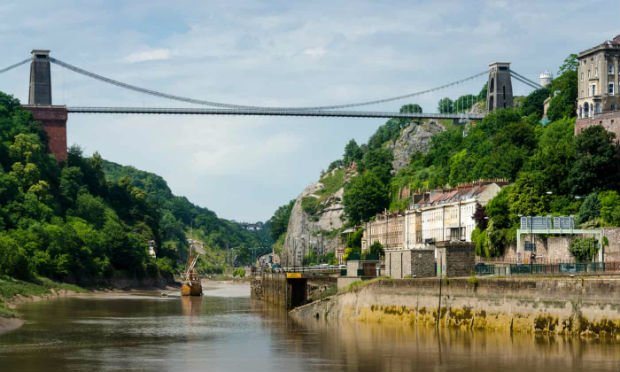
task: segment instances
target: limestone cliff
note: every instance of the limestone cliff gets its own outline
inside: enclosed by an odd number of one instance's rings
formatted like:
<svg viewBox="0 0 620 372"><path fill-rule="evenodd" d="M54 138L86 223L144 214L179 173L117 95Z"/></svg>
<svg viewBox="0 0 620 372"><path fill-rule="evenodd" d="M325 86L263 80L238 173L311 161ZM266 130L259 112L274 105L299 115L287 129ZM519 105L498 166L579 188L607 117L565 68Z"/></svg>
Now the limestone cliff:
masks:
<svg viewBox="0 0 620 372"><path fill-rule="evenodd" d="M344 190L344 179L333 193L325 187L324 182L319 181L310 185L298 196L292 209L287 230L287 235L284 246L282 261L283 265L299 265L302 257L308 254L312 248L316 252L334 252L337 247L339 235L336 231L343 227L344 222L342 201ZM308 208L304 208L307 201L312 199L316 200L317 207L315 213L309 213ZM348 179L343 168L333 170L330 174L323 176L322 180L329 179L339 172ZM295 253L299 259L294 262Z"/></svg>
<svg viewBox="0 0 620 372"><path fill-rule="evenodd" d="M428 153L431 143L431 137L436 134L443 131L444 127L435 120L424 121L419 124L413 124L409 125L403 129L399 138L389 146L393 153L394 159L392 163L393 168L396 172L409 164L411 157L414 153Z"/></svg>
<svg viewBox="0 0 620 372"><path fill-rule="evenodd" d="M297 198L291 212L282 257L282 265L299 265L302 257L308 254L311 249L318 253L335 252L340 242L340 234L345 222L343 201L344 186L356 173L355 167L345 169L341 167L324 174L319 181L308 186L304 190ZM443 125L433 119L419 123L412 123L402 129L400 135L395 141L384 144L392 151L394 156L393 167L396 171L406 166L414 153L427 153L430 147L432 136L444 130ZM296 255L297 261L293 260Z"/></svg>

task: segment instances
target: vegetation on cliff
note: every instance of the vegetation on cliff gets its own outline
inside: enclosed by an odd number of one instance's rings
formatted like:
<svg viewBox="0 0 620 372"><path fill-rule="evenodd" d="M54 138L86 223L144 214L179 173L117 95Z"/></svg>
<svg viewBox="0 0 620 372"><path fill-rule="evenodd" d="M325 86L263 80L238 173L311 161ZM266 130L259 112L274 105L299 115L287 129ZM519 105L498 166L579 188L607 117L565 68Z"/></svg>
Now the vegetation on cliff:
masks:
<svg viewBox="0 0 620 372"><path fill-rule="evenodd" d="M47 152L47 137L40 124L34 121L29 113L22 109L18 100L0 92L0 274L24 280L34 280L40 276L62 281L84 284L104 283L114 277L134 278L161 277L170 278L178 262L184 258L185 231L193 225L207 242L215 247L242 247L238 250L241 260L249 260L248 248L256 244L256 238L231 222L218 219L213 212L194 206L184 198L173 196L163 180L157 176L107 163L96 153L90 158L84 157L78 147L69 149L67 161L60 164ZM157 259L148 255L148 241L156 242Z"/></svg>
<svg viewBox="0 0 620 372"><path fill-rule="evenodd" d="M445 125L445 131L434 135L429 152L413 154L408 165L396 172L392 168L393 156L388 146L401 135L403 128L416 123L400 119L390 119L372 135L367 144L358 145L353 139L346 145L343 158L332 163L331 168L356 166L358 174L345 185L344 202L345 214L351 226L368 220L385 209L397 210L408 207L409 198L400 199L402 189L425 190L484 179L504 179L513 184L505 188L485 208L478 211L476 219L482 222L473 234L478 254L488 256L500 255L507 245L514 241L519 215L576 215L579 223L588 226L620 226L620 150L613 135L600 127L589 128L574 136L575 101L577 92L576 55L571 55L565 60L551 85L516 99L517 107L498 110L486 116L482 121L463 125ZM454 100L442 98L438 104L440 112L456 112L468 109L486 99L486 87L478 95L465 95ZM543 104L549 97L548 120L543 120ZM357 247L349 246L348 252L355 254Z"/></svg>
<svg viewBox="0 0 620 372"><path fill-rule="evenodd" d="M161 176L134 168L130 166L124 166L103 160L103 169L107 180L112 183L128 182L134 187L143 192L148 203L156 207L160 217L159 221L160 231L158 243L159 250L171 253L175 252L180 260L185 260L187 247L185 237L187 233L191 233L192 238L200 240L206 245L208 256L199 267L208 273L222 273L226 264L225 255L219 254L228 249L235 249L236 264L246 264L251 262L254 256L265 253L271 246L270 234L266 231L248 231L235 222L219 218L214 212L206 208L197 206L184 197L173 195L165 180Z"/></svg>

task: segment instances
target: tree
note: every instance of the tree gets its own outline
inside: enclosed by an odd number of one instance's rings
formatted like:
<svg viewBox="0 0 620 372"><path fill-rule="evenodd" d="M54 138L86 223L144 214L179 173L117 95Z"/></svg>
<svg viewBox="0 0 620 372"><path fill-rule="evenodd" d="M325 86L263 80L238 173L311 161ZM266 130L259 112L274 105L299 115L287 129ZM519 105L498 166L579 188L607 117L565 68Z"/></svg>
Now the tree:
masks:
<svg viewBox="0 0 620 372"><path fill-rule="evenodd" d="M615 142L615 135L609 132L601 126L597 125L584 129L575 139L575 160L568 176L568 181L573 195L585 195L594 191L613 190L618 190L620 185L620 180L618 146Z"/></svg>
<svg viewBox="0 0 620 372"><path fill-rule="evenodd" d="M510 208L510 213L514 215L524 215L533 216L545 214L548 209L547 206L548 201L545 188L542 182L543 176L536 172L522 172L517 179L508 197Z"/></svg>
<svg viewBox="0 0 620 372"><path fill-rule="evenodd" d="M579 210L576 222L578 224L582 224L595 219L600 216L600 202L596 193L592 193L586 197Z"/></svg>
<svg viewBox="0 0 620 372"><path fill-rule="evenodd" d="M388 148L374 148L367 151L364 156L359 168L360 171L369 171L373 173L384 183L388 183L392 175L392 169L393 154Z"/></svg>
<svg viewBox="0 0 620 372"><path fill-rule="evenodd" d="M608 226L620 226L620 195L616 191L610 190L599 193L598 198L600 202L600 216L604 224Z"/></svg>
<svg viewBox="0 0 620 372"><path fill-rule="evenodd" d="M373 242L369 248L368 254L366 256L367 259L379 259L385 256L385 253L383 245L380 242L376 241L374 242Z"/></svg>
<svg viewBox="0 0 620 372"><path fill-rule="evenodd" d="M449 98L447 97L443 97L445 98L440 99L438 103L438 107L439 113L453 113L454 111L454 105L453 107L454 102Z"/></svg>
<svg viewBox="0 0 620 372"><path fill-rule="evenodd" d="M344 163L347 167L352 163L361 161L363 154L362 150L354 139L351 139L345 147L343 158Z"/></svg>
<svg viewBox="0 0 620 372"><path fill-rule="evenodd" d="M399 111L401 113L422 113L423 111L422 107L420 105L416 104L407 104L403 106L402 106Z"/></svg>
<svg viewBox="0 0 620 372"><path fill-rule="evenodd" d="M389 198L385 184L372 172L367 171L356 177L345 187L344 196L344 211L351 224L355 225L367 220L378 212L388 207L389 203Z"/></svg>
<svg viewBox="0 0 620 372"><path fill-rule="evenodd" d="M548 111L548 116L551 121L559 120L563 117L572 117L576 116L577 84L577 69L578 63L575 55L571 54L565 61L561 67L557 78L553 80L549 89L552 95Z"/></svg>
<svg viewBox="0 0 620 372"><path fill-rule="evenodd" d="M273 240L277 240L280 236L286 232L292 210L296 200L291 200L286 204L281 206L275 211L273 216L269 220L271 236Z"/></svg>
<svg viewBox="0 0 620 372"><path fill-rule="evenodd" d="M570 55L566 57L562 64L559 68L558 72L558 76L564 74L568 72L576 72L579 64L578 61L578 55L576 54L570 54Z"/></svg>
<svg viewBox="0 0 620 372"><path fill-rule="evenodd" d="M524 100L521 108L524 115L526 116L534 114L538 120L539 119L542 118L544 111L544 101L549 97L550 93L547 88L540 88L526 96Z"/></svg>
<svg viewBox="0 0 620 372"><path fill-rule="evenodd" d="M571 243L569 247L570 252L575 258L577 262L584 263L591 262L594 257L597 253L599 249L599 243L596 239L592 238L575 238Z"/></svg>

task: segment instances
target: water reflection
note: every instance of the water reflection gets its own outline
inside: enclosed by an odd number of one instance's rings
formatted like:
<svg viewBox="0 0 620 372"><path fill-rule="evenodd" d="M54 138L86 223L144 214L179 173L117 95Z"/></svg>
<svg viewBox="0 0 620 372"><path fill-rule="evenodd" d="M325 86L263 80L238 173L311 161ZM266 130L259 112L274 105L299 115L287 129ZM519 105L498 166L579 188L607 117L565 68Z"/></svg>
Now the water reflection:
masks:
<svg viewBox="0 0 620 372"><path fill-rule="evenodd" d="M302 325L294 324L281 309L268 308L245 297L238 297L239 292L227 292L220 288L217 297L207 295L202 298L163 297L147 295L98 298L74 298L26 305L20 309L28 322L20 330L0 336L0 371L111 371L115 370L180 371L233 371L245 369L259 371L439 371L463 370L492 371L554 370L573 371L581 370L616 371L620 370L620 346L616 343L516 335L512 337L496 333L438 332L429 329L346 322L337 328L321 326L313 323ZM227 293L235 293L235 297L220 297Z"/></svg>

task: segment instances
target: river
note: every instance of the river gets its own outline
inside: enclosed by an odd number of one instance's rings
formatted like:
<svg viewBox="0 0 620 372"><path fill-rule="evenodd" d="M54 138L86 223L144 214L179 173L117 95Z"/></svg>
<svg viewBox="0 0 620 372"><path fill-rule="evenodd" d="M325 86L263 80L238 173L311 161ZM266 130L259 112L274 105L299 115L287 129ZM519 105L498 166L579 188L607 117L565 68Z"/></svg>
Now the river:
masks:
<svg viewBox="0 0 620 372"><path fill-rule="evenodd" d="M438 334L431 329L413 329L384 325L345 323L336 329L301 326L292 323L284 313L268 309L250 300L248 285L210 284L203 298L162 297L159 293L89 295L21 305L19 310L26 322L22 328L0 336L0 371L275 371L521 371L620 371L620 343L612 342L526 336L510 336L491 333L445 332Z"/></svg>

